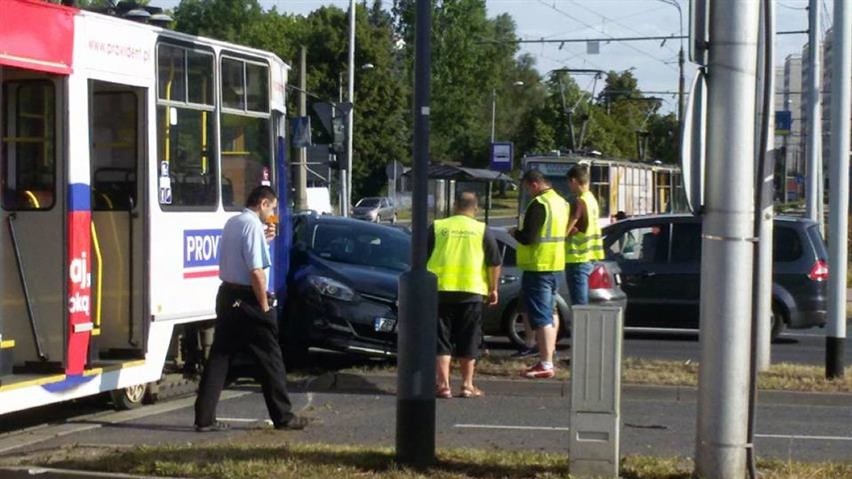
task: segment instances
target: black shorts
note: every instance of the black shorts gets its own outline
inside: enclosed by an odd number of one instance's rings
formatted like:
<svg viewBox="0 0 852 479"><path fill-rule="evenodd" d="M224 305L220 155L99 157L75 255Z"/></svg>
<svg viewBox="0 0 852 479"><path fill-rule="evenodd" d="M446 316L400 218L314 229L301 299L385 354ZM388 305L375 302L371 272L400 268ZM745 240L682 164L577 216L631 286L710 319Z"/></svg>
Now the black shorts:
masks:
<svg viewBox="0 0 852 479"><path fill-rule="evenodd" d="M450 303L439 303L438 310L437 355L450 355L457 358L467 358L474 359L478 357L482 338L482 301L474 302Z"/></svg>

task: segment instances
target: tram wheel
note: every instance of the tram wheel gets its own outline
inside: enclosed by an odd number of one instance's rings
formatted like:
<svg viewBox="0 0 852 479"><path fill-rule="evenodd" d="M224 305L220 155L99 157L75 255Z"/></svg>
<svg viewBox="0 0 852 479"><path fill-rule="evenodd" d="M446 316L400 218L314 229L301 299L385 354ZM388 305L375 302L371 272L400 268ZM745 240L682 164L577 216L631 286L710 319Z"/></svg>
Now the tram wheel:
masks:
<svg viewBox="0 0 852 479"><path fill-rule="evenodd" d="M146 395L147 385L145 384L138 384L140 385L131 386L126 388L110 391L110 398L115 409L120 410L127 410L137 408L141 406Z"/></svg>

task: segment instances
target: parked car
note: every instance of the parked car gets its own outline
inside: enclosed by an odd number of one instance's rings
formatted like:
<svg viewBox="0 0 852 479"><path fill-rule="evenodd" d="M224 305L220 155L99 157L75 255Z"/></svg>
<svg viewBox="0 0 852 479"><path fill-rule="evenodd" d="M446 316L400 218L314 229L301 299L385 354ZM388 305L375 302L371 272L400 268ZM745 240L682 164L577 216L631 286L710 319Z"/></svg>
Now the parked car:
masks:
<svg viewBox="0 0 852 479"><path fill-rule="evenodd" d="M392 200L387 197L364 197L353 207L351 214L352 218L364 220L378 223L383 221L387 221L393 224L397 223L397 210Z"/></svg>
<svg viewBox="0 0 852 479"><path fill-rule="evenodd" d="M308 214L294 216L294 233L286 312L282 329L286 352L292 361L304 359L310 346L355 353L386 356L396 354L398 276L408 268L411 237L407 231L393 226L371 224L346 218ZM504 255L504 267L499 291L501 300L497 306L485 308L484 327L485 334L505 334L516 344L523 345L523 335L517 307L520 288L520 273L515 265L515 241L504 231L494 230ZM620 287L616 263L603 263L594 270L590 296L595 301L605 301L621 305L626 304L626 298ZM563 324L570 325L571 316L567 290L563 284L557 302Z"/></svg>
<svg viewBox="0 0 852 479"><path fill-rule="evenodd" d="M606 258L619 264L623 280L622 286L628 297L626 323L627 327L697 329L699 324L701 237L701 219L690 215L659 215L622 220L607 226L603 230ZM777 337L784 328L806 328L825 325L828 269L826 248L815 222L801 218L779 217L774 220L772 305L772 338Z"/></svg>
<svg viewBox="0 0 852 479"><path fill-rule="evenodd" d="M522 272L516 265L516 251L518 243L506 230L492 228L503 254L503 264L499 294L499 304L492 308L485 308L483 316L483 334L495 336L506 336L516 346L520 347L524 345L524 331L519 302ZM617 263L608 261L597 262L589 279L589 299L591 303L626 307L628 297L620 287L620 271ZM559 288L556 302L560 320L560 334L565 335L570 329L571 319L570 296L564 274L559 274Z"/></svg>

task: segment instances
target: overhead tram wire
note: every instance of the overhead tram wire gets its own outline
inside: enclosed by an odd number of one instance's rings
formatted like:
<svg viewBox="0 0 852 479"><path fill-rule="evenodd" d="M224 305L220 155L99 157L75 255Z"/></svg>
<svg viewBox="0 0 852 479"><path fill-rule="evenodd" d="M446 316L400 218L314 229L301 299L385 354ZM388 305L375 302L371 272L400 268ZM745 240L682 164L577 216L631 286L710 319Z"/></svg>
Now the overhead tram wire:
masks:
<svg viewBox="0 0 852 479"><path fill-rule="evenodd" d="M566 0L569 2L593 14L598 16L607 21L624 29L639 35L643 35L643 32L639 31L636 29L615 19L610 18L597 12L590 8L574 0ZM672 54L677 55L678 51L670 46L665 46ZM639 14L647 15L649 13L655 11L655 9L639 12ZM636 15L630 15L631 17ZM663 7L657 8L662 9Z"/></svg>
<svg viewBox="0 0 852 479"><path fill-rule="evenodd" d="M553 5L548 5L545 0L539 0L539 3L548 7L572 20L593 30L597 29L590 24L571 15ZM650 54L643 50L628 44L626 46L639 53L662 63L672 70L677 71L676 69L665 63L665 60ZM614 36L608 35L609 38L597 41L613 41ZM606 33L601 32L604 36Z"/></svg>

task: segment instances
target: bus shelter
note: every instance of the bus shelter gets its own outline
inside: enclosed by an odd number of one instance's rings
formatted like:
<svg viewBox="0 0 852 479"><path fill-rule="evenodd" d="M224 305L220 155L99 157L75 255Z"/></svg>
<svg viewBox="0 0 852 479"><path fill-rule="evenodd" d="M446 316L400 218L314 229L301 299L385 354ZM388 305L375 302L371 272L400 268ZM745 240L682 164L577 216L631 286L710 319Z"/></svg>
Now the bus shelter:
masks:
<svg viewBox="0 0 852 479"><path fill-rule="evenodd" d="M443 180L447 201L444 202L446 217L451 215L452 199L455 195L456 186L459 182L470 183L484 183L486 188L485 203L485 222L488 223L492 201L492 188L494 183L505 182L513 183L513 179L502 172L484 169L464 167L455 165L435 164L429 166L428 173L428 180ZM409 177L413 175L413 169L403 174Z"/></svg>

